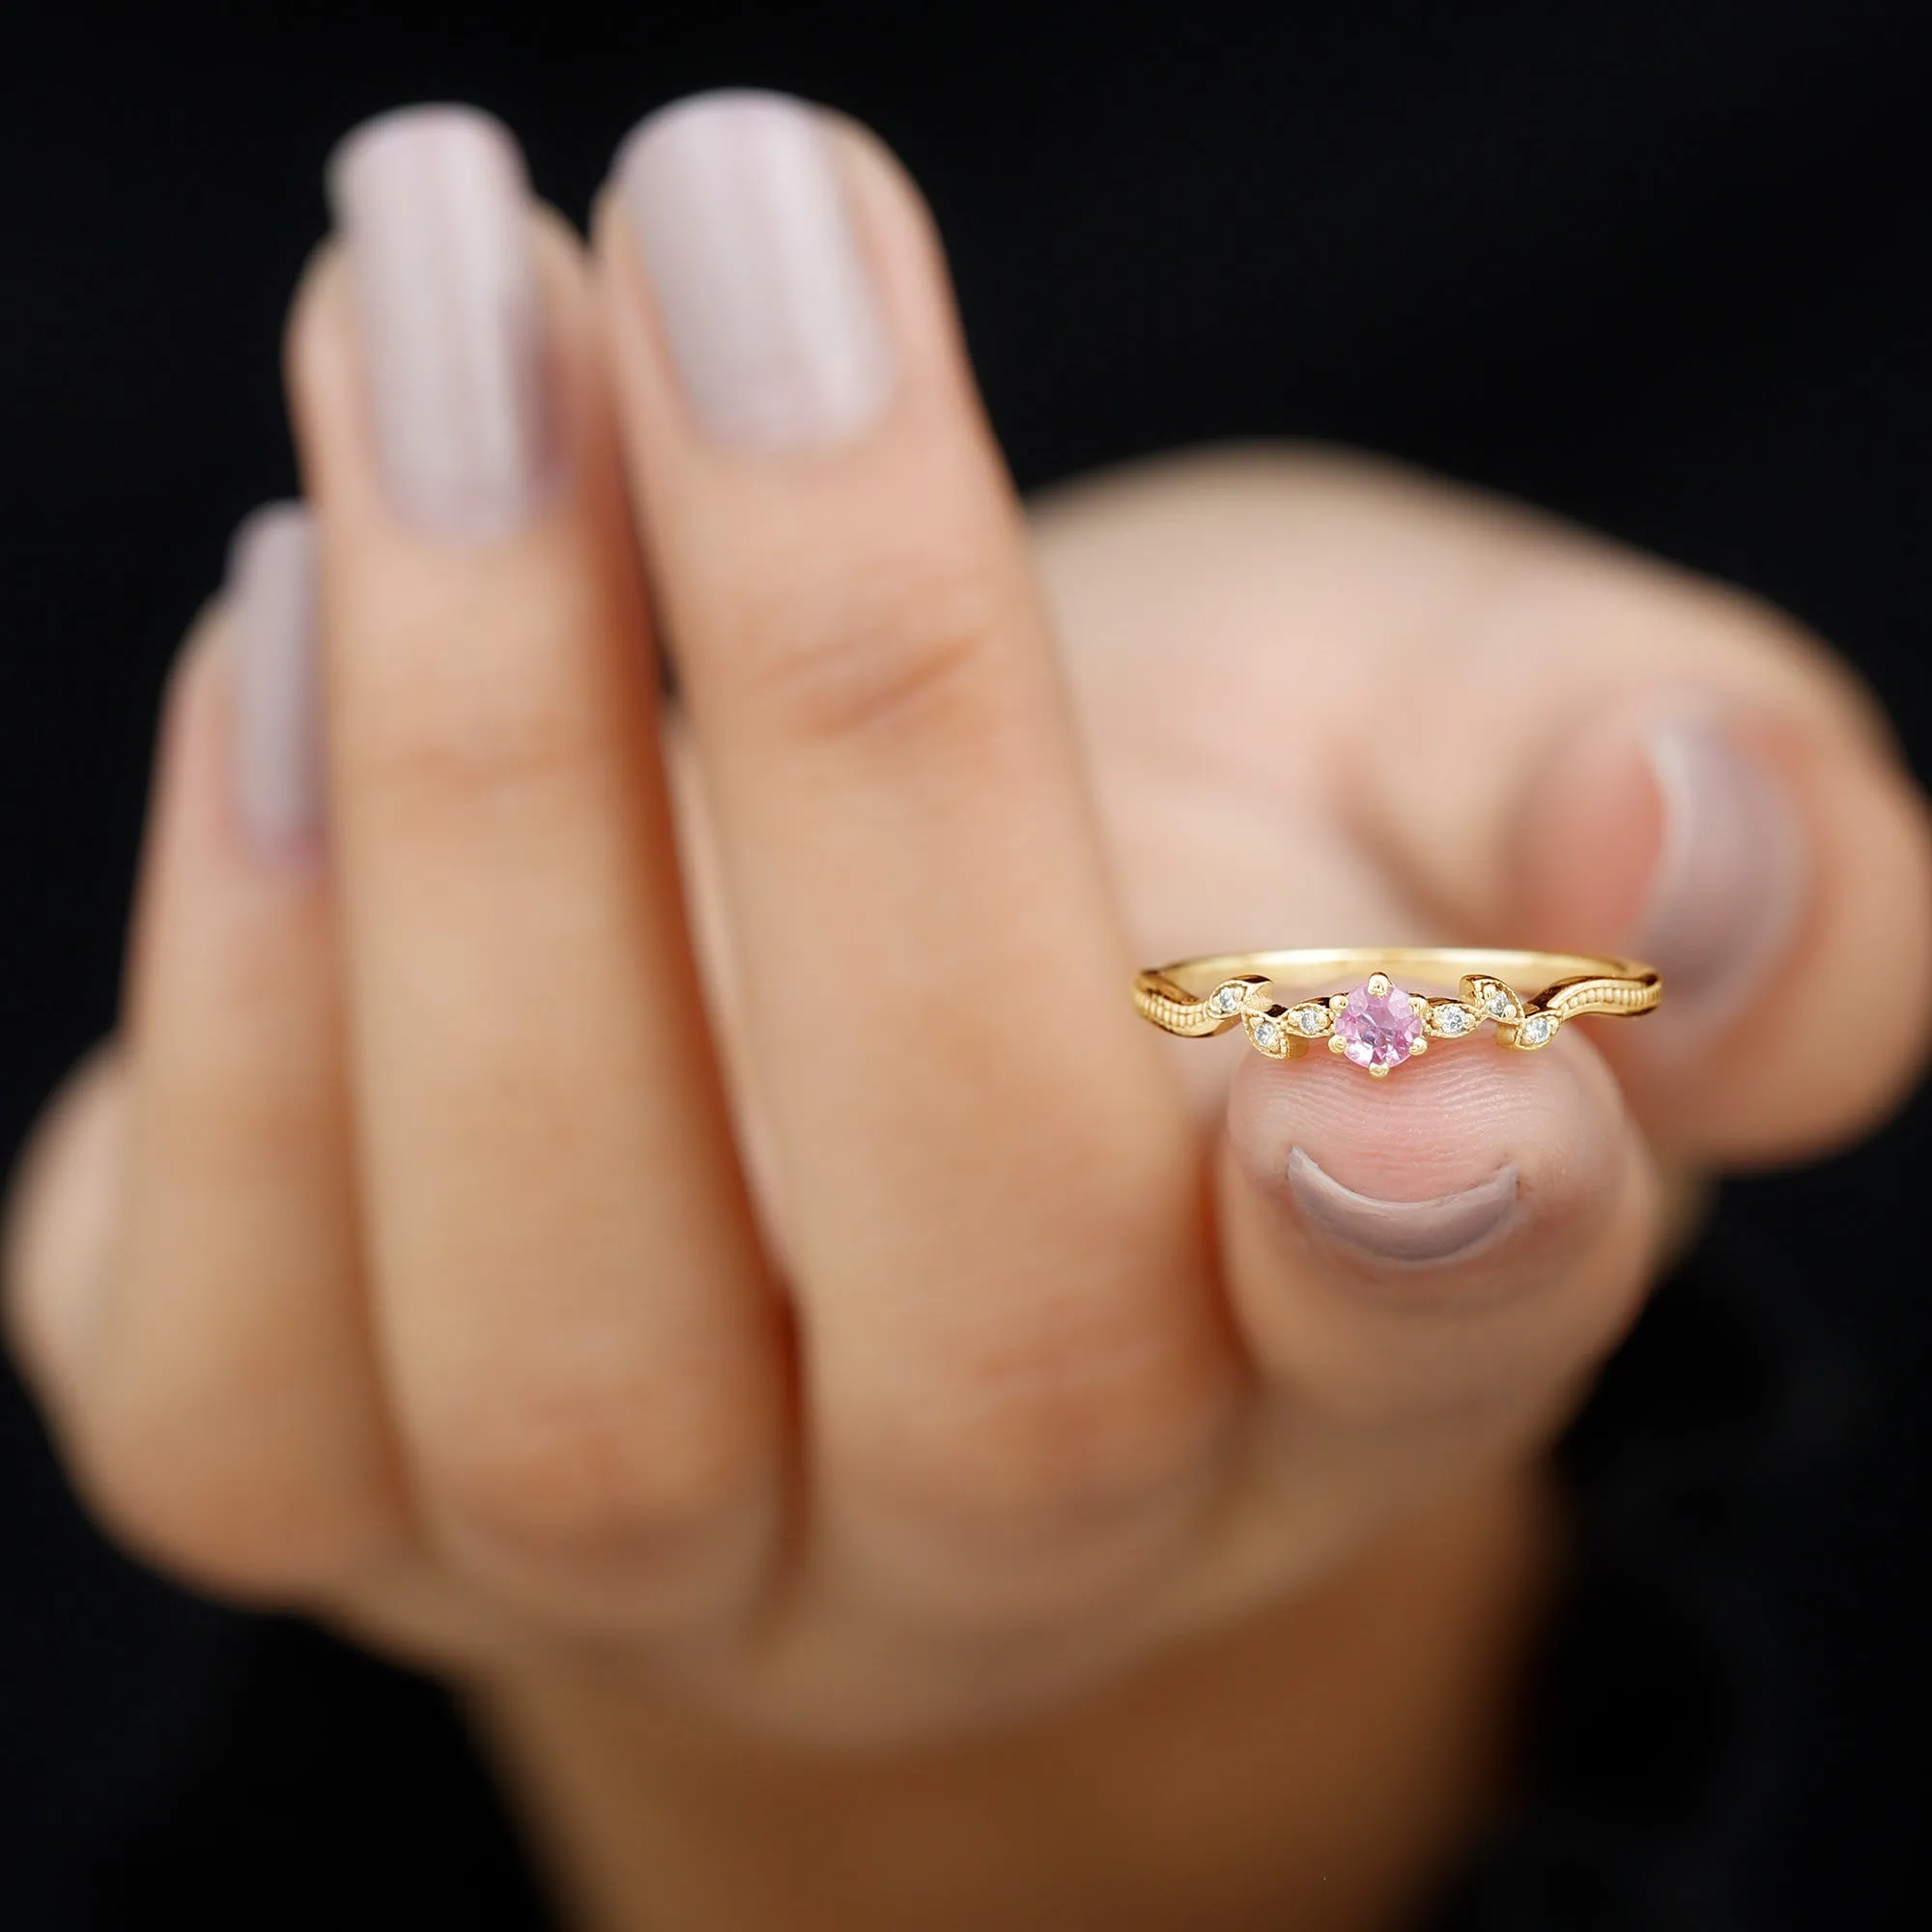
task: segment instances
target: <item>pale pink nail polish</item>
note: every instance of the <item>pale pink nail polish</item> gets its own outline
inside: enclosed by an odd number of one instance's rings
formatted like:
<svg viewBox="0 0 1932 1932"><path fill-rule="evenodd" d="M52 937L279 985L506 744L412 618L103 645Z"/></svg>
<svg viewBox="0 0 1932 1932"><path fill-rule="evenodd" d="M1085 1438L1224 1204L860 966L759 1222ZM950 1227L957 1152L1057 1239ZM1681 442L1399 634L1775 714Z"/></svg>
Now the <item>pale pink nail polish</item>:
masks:
<svg viewBox="0 0 1932 1932"><path fill-rule="evenodd" d="M1663 974L1667 993L1659 1025L1694 1014L1701 1025L1742 1005L1782 952L1795 928L1803 895L1805 857L1798 814L1778 779L1715 720L1674 720L1651 733L1646 749L1663 812L1663 840L1635 951Z"/></svg>
<svg viewBox="0 0 1932 1932"><path fill-rule="evenodd" d="M228 575L234 674L234 775L239 814L253 843L267 856L283 856L305 847L320 833L324 797L318 655L317 579L314 538L310 517L300 503L266 505L242 523L231 545Z"/></svg>
<svg viewBox="0 0 1932 1932"><path fill-rule="evenodd" d="M1519 1174L1513 1163L1467 1188L1422 1200L1393 1201L1358 1193L1331 1178L1302 1148L1294 1147L1288 1156L1287 1179L1301 1217L1312 1229L1382 1264L1416 1265L1444 1263L1468 1256L1513 1225L1519 1216Z"/></svg>
<svg viewBox="0 0 1932 1932"><path fill-rule="evenodd" d="M439 106L402 110L369 123L346 137L327 168L331 204L348 251L374 438L390 499L402 517L428 534L465 541L486 541L511 532L526 522L557 484L561 440L531 241L529 193L519 151L506 129L475 109Z"/></svg>
<svg viewBox="0 0 1932 1932"><path fill-rule="evenodd" d="M781 95L735 91L695 97L653 115L628 139L614 172L686 398L702 431L721 442L760 450L836 444L861 434L881 412L894 386L895 354L863 243L852 217L837 148L819 112Z"/></svg>

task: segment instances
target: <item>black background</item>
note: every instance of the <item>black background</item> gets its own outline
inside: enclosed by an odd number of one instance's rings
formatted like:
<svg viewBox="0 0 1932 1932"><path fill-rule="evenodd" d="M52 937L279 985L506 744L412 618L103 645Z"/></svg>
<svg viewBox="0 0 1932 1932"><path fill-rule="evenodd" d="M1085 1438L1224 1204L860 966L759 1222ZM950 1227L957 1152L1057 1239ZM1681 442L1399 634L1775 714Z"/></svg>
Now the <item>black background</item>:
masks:
<svg viewBox="0 0 1932 1932"><path fill-rule="evenodd" d="M408 10L339 4L242 11L14 8L0 26L0 1136L13 1148L43 1091L109 1020L158 680L242 512L293 484L276 378L280 311L323 219L318 169L332 140L363 114L417 98L480 101L524 136L539 190L580 219L621 133L643 110L692 87L748 81L812 94L869 120L905 156L937 207L992 413L1023 485L1173 443L1235 435L1308 435L1365 444L1529 497L1782 602L1843 648L1881 691L1920 774L1932 766L1932 688L1921 671L1932 609L1932 312L1926 273L1932 40L1916 4L1671 4L846 10L735 6ZM531 1912L481 1782L435 1696L294 1628L234 1619L138 1578L77 1523L21 1397L0 1388L0 1925L494 1925ZM1733 1187L1714 1244L1806 1376L1805 1421L1743 1490L1714 1491L1687 1533L1727 1549L1725 1643L1764 1656L1750 1822L1727 1837L1697 1922L1813 1928L1921 1922L1928 1628L1925 1190L1932 1138L1923 1103L1874 1146L1819 1171ZM1671 1699L1634 1669L1625 1699L1667 1733ZM1674 1426L1698 1431L1700 1387L1679 1360Z"/></svg>

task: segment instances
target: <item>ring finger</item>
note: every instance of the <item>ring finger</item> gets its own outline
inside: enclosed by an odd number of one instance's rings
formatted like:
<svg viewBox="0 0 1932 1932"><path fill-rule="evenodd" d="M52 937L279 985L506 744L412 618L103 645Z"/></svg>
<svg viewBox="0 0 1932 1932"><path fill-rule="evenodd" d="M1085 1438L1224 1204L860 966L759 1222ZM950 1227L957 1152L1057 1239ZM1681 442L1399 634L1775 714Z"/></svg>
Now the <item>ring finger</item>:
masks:
<svg viewBox="0 0 1932 1932"><path fill-rule="evenodd" d="M575 244L533 213L510 138L479 114L425 109L376 122L344 144L330 179L344 242L307 281L291 331L291 379L306 477L322 532L332 807L372 1291L405 1448L435 1532L456 1558L524 1602L571 1616L689 1618L742 1605L770 1552L780 1486L783 1362L777 1310L745 1206L686 941L659 762L646 630Z"/></svg>

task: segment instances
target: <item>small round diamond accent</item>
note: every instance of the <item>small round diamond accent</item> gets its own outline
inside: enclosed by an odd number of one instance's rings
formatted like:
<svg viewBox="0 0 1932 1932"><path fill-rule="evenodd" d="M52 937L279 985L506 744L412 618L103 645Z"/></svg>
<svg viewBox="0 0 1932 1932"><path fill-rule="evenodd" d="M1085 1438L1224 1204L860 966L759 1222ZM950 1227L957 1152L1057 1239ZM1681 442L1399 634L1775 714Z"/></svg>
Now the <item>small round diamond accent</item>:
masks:
<svg viewBox="0 0 1932 1932"><path fill-rule="evenodd" d="M1549 1014L1538 1013L1529 1016L1522 1021L1519 1029L1519 1038L1528 1046L1535 1047L1547 1043L1555 1031L1555 1023Z"/></svg>
<svg viewBox="0 0 1932 1932"><path fill-rule="evenodd" d="M1225 1015L1233 1014L1238 1009L1239 996L1236 988L1224 985L1213 992L1208 1003L1211 1009L1218 1014Z"/></svg>
<svg viewBox="0 0 1932 1932"><path fill-rule="evenodd" d="M1446 1006L1436 1009L1435 1016L1438 1031L1446 1036L1455 1037L1467 1032L1473 1023L1473 1018L1465 1009L1456 1006Z"/></svg>
<svg viewBox="0 0 1932 1932"><path fill-rule="evenodd" d="M1323 1009L1314 1006L1305 1006L1296 1009L1292 1018L1302 1034L1309 1036L1319 1035L1327 1023L1327 1013Z"/></svg>
<svg viewBox="0 0 1932 1932"><path fill-rule="evenodd" d="M1257 1045L1264 1051L1272 1051L1279 1042L1279 1030L1273 1020L1263 1020L1255 1027L1254 1037Z"/></svg>
<svg viewBox="0 0 1932 1932"><path fill-rule="evenodd" d="M1484 1006L1491 1016L1505 1020L1513 1010L1513 1002L1510 994L1504 987L1492 985L1485 990L1484 997Z"/></svg>

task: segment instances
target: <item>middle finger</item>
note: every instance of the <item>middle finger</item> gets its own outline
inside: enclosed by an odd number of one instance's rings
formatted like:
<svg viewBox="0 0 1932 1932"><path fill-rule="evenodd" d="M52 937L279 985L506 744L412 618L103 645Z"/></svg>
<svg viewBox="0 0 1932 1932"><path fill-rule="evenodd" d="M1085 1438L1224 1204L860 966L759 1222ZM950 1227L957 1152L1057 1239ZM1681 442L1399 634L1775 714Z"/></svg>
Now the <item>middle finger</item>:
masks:
<svg viewBox="0 0 1932 1932"><path fill-rule="evenodd" d="M1237 1378L1208 1270L1199 1154L1184 1109L1123 995L1128 964L1087 806L1017 508L976 402L930 230L913 193L875 144L794 100L744 93L700 98L650 121L627 149L599 232L626 435L719 841L753 1091L770 1125L779 1220L799 1277L819 1467L834 1543L896 1593L951 1607L1109 1581L1173 1546L1213 1468Z"/></svg>

